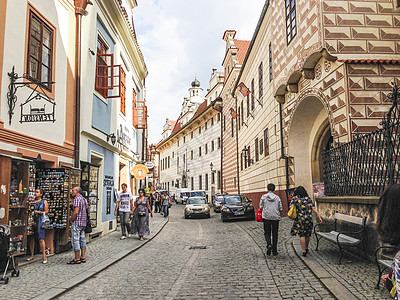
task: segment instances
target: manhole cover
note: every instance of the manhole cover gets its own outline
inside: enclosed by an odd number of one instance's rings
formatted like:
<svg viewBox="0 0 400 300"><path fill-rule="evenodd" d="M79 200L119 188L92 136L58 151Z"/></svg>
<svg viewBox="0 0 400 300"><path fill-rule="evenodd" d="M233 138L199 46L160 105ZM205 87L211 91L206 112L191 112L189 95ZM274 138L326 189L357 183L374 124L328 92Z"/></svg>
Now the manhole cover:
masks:
<svg viewBox="0 0 400 300"><path fill-rule="evenodd" d="M189 250L202 249L207 249L207 246L203 246L199 245L201 246L191 246L190 245Z"/></svg>

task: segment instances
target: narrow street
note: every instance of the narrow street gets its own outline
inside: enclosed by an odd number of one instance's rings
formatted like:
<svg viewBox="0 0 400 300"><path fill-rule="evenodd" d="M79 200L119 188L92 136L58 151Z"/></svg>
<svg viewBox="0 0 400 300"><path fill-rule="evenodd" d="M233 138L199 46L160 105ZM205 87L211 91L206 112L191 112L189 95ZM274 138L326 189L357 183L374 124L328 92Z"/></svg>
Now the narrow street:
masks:
<svg viewBox="0 0 400 300"><path fill-rule="evenodd" d="M262 242L263 236L254 235L253 225L261 228L262 225L253 221L233 222L222 223L219 214L212 214L211 219L184 219L182 212L183 206L174 204L171 210L170 219L160 234L143 247L89 280L63 295L58 299L236 299L240 298L257 299L279 299L284 298L307 299L332 299L329 293L294 253L292 248L284 237L280 243L278 256L269 258L267 263ZM206 249L189 249L194 246L206 246Z"/></svg>

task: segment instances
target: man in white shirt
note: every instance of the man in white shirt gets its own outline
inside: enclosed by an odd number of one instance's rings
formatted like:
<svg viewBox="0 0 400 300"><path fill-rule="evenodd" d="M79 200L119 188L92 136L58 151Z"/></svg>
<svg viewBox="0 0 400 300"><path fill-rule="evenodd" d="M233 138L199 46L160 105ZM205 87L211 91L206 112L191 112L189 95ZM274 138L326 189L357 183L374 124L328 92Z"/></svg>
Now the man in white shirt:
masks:
<svg viewBox="0 0 400 300"><path fill-rule="evenodd" d="M127 185L128 184L124 183L120 186L122 187L122 191L117 194L117 202L115 212L115 216L117 216L117 212L119 211L120 221L122 234L121 239L126 239L126 234L130 232L129 216L134 213L133 212L133 197L132 193L128 192L127 189Z"/></svg>

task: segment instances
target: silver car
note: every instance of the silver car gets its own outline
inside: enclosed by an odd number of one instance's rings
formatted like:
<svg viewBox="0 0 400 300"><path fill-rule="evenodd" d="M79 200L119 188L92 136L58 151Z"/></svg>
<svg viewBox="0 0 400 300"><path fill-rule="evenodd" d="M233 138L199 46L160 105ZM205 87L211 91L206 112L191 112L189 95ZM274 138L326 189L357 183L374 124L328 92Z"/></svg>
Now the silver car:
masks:
<svg viewBox="0 0 400 300"><path fill-rule="evenodd" d="M190 217L198 217L202 216L208 218L210 218L210 207L207 202L205 197L189 197L187 201L187 203L184 209L184 215L186 220Z"/></svg>

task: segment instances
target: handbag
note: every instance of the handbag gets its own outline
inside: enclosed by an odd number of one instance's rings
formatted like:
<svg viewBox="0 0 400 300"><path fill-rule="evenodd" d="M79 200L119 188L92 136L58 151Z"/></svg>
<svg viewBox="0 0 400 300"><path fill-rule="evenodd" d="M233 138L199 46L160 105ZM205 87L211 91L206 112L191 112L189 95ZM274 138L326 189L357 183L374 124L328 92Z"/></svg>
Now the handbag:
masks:
<svg viewBox="0 0 400 300"><path fill-rule="evenodd" d="M91 233L92 231L92 227L90 217L90 215L87 207L86 209L86 213L87 217L85 229L85 233Z"/></svg>
<svg viewBox="0 0 400 300"><path fill-rule="evenodd" d="M50 220L48 216L44 213L43 212L42 219L42 223L41 228L44 229L50 229L51 225L50 227Z"/></svg>
<svg viewBox="0 0 400 300"><path fill-rule="evenodd" d="M262 209L258 209L256 215L256 222L263 222L262 215Z"/></svg>
<svg viewBox="0 0 400 300"><path fill-rule="evenodd" d="M289 219L294 220L295 220L297 216L297 213L296 206L294 205L289 209L288 214Z"/></svg>

